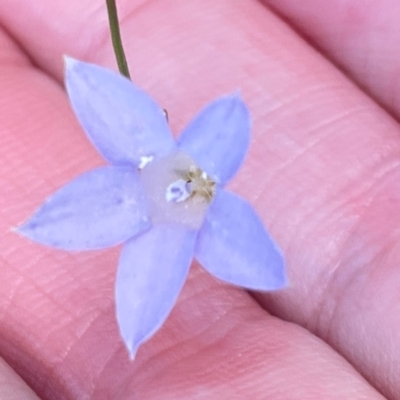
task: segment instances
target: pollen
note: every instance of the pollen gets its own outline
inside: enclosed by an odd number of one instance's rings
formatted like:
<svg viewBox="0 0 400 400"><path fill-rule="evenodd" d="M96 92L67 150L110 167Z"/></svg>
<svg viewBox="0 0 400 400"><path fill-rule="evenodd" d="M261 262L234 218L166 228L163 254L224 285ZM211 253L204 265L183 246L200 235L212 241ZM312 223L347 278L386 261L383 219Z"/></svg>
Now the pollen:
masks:
<svg viewBox="0 0 400 400"><path fill-rule="evenodd" d="M216 188L216 183L203 171L198 167L192 164L187 172L186 179L190 186L191 190L191 197L198 196L204 198L208 202L210 202L214 196Z"/></svg>

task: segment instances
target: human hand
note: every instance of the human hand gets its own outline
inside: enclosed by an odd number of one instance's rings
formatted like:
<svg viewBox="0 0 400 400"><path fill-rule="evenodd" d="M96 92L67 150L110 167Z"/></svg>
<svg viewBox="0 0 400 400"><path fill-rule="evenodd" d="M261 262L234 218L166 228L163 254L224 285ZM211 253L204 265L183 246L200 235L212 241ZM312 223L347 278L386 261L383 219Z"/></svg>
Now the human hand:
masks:
<svg viewBox="0 0 400 400"><path fill-rule="evenodd" d="M400 16L396 4L379 4L381 26L373 25L376 14L360 2L341 9L343 2L331 1L329 14L314 1L268 1L298 23L323 48L329 62L259 2L197 1L175 3L135 1L119 3L124 42L134 82L149 91L169 112L172 129L177 133L199 108L214 97L240 88L254 118L253 142L245 164L230 187L252 202L281 246L288 261L290 287L278 293L253 295L215 280L195 265L175 309L159 333L141 348L134 363L130 363L115 322L113 285L119 250L73 254L41 247L10 232L10 228L22 222L50 193L80 173L103 163L82 133L62 89L62 54L115 68L104 5L101 1L0 0L0 88L1 225L0 340L1 355L43 399L366 399L399 398L399 366L399 258L397 210L400 202L398 125L390 114L398 115L396 79L396 35ZM6 364L1 364L2 391L11 390L16 398L33 398ZM367 88L367 96L333 65L340 62L354 80ZM379 30L381 41L370 41Z"/></svg>

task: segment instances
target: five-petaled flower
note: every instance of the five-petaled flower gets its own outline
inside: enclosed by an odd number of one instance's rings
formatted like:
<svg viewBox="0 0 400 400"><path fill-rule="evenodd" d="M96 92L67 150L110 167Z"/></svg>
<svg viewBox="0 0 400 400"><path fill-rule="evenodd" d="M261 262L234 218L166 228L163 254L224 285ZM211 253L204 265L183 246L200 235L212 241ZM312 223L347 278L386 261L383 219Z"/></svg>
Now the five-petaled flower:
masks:
<svg viewBox="0 0 400 400"><path fill-rule="evenodd" d="M78 177L51 196L27 222L18 228L19 232L37 242L66 250L84 250L99 249L125 243L120 257L116 282L116 310L119 329L131 356L134 357L138 347L159 329L171 310L185 281L194 256L207 271L222 280L252 290L271 290L281 288L286 282L283 259L252 207L239 197L222 188L241 166L250 141L250 118L248 110L238 94L218 98L203 109L175 141L171 133L163 111L148 95L125 78L101 67L67 58L66 63L66 86L72 106L89 139L110 165L94 169Z"/></svg>

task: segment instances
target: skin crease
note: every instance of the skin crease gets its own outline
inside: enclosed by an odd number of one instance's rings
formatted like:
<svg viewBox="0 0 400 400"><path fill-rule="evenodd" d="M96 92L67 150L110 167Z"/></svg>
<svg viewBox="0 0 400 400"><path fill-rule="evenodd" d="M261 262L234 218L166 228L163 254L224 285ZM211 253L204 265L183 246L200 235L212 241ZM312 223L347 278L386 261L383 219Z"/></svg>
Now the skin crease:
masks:
<svg viewBox="0 0 400 400"><path fill-rule="evenodd" d="M397 113L395 103L386 111L265 6L255 1L119 1L123 35L133 79L168 109L172 130L178 133L199 108L214 97L240 88L254 118L252 145L244 166L229 187L252 202L283 250L288 262L290 286L280 293L252 295L214 280L195 264L177 304L163 328L141 348L134 363L130 363L118 333L114 315L113 286L119 249L74 254L45 248L15 235L10 229L23 221L50 193L80 173L104 163L83 135L70 109L62 85L63 70L61 56L65 54L116 69L107 29L104 4L100 1L0 0L0 160L0 226L2 237L0 244L0 355L42 399L388 399L400 399L399 367L400 259L398 211L400 204L399 156L400 152L399 126L388 113ZM6 366L1 368L0 393L14 384L16 399L22 384ZM385 68L375 63L375 84L368 87L373 96L386 104L378 89ZM352 70L355 81L364 82L359 70ZM381 13L389 15L393 2L386 3ZM327 55L334 62L341 62L327 47ZM296 2L285 1L287 11ZM26 389L26 399L36 398ZM338 21L332 7L332 21ZM351 18L340 23L351 25Z"/></svg>
<svg viewBox="0 0 400 400"><path fill-rule="evenodd" d="M400 3L396 0L387 0L383 2L378 0L336 0L330 1L304 0L300 2L296 0L263 0L264 4L269 5L286 18L322 50L333 61L339 65L361 86L373 97L383 105L399 119L400 113L400 52L395 51L400 33L400 27L398 23L400 16Z"/></svg>

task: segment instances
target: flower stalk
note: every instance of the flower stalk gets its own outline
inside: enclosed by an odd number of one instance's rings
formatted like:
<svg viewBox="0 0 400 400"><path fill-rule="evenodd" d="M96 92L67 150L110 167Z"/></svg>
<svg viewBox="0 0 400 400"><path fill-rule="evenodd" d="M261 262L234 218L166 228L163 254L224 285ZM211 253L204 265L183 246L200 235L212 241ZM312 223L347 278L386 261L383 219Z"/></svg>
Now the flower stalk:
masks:
<svg viewBox="0 0 400 400"><path fill-rule="evenodd" d="M117 9L116 5L115 0L106 0L111 35L113 47L117 62L120 73L127 78L130 79L130 74L123 47L121 37Z"/></svg>

